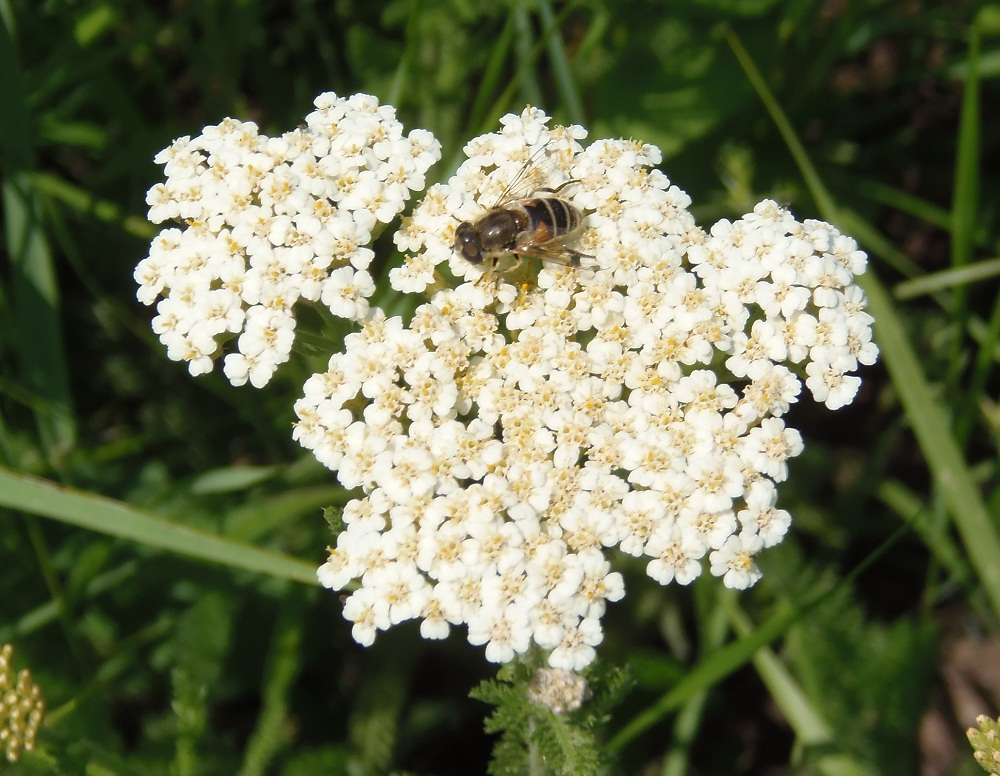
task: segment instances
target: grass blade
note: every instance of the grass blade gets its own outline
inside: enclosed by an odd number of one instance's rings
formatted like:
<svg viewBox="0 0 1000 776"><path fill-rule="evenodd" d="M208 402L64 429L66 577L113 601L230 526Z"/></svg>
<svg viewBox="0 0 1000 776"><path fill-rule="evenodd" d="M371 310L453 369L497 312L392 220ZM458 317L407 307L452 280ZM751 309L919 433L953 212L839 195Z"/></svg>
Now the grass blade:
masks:
<svg viewBox="0 0 1000 776"><path fill-rule="evenodd" d="M961 267L926 274L916 278L899 283L894 290L894 296L899 300L906 300L933 293L956 286L968 284L1000 275L1000 258L996 258L978 262Z"/></svg>
<svg viewBox="0 0 1000 776"><path fill-rule="evenodd" d="M140 216L126 215L116 203L96 197L85 189L77 186L54 174L41 172L33 172L28 175L28 179L36 192L69 208L103 222L115 225L128 234L146 241L152 240L158 232L158 228Z"/></svg>
<svg viewBox="0 0 1000 776"><path fill-rule="evenodd" d="M314 565L283 554L261 549L149 515L121 502L59 486L49 481L0 468L0 506L54 519L64 523L206 561L309 584L317 584Z"/></svg>
<svg viewBox="0 0 1000 776"><path fill-rule="evenodd" d="M531 20L526 3L519 2L514 5L514 16L516 28L516 34L514 40L514 46L519 65L521 96L529 104L539 105L543 103L541 87L535 67L539 57L540 45L544 42L544 38L536 44L533 35Z"/></svg>
<svg viewBox="0 0 1000 776"><path fill-rule="evenodd" d="M822 776L874 776L873 772L839 748L835 731L809 699L781 661L770 648L759 649L752 659L755 668L791 727L794 731L799 744L817 751L812 766L816 773ZM734 629L745 636L753 631L753 622L733 601L729 601L729 613Z"/></svg>
<svg viewBox="0 0 1000 776"><path fill-rule="evenodd" d="M969 52L969 69L965 82L959 130L952 212L951 216L952 266L956 268L967 265L971 259L977 212L980 154L979 80L978 76L979 36L974 26L970 31ZM955 289L956 311L964 311L965 290L959 287Z"/></svg>
<svg viewBox="0 0 1000 776"><path fill-rule="evenodd" d="M756 652L781 636L825 596L826 590L801 607L783 611L758 627L752 632L725 646L702 659L681 680L649 707L634 716L608 743L608 751L615 752L621 750L626 744L659 722L668 714L750 661Z"/></svg>
<svg viewBox="0 0 1000 776"><path fill-rule="evenodd" d="M548 51L553 73L562 103L571 123L584 125L585 117L581 98L570 68L562 38L549 0L538 0L538 10L542 23L548 32L547 41Z"/></svg>

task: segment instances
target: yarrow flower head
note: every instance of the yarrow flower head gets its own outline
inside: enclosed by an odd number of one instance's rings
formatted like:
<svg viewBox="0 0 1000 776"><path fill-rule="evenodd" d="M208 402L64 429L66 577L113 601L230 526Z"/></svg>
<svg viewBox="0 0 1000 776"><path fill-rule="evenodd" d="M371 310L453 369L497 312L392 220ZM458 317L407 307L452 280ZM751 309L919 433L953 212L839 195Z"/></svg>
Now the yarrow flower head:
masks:
<svg viewBox="0 0 1000 776"><path fill-rule="evenodd" d="M236 338L235 348L225 357L224 372L232 384L262 386L289 356L295 334L293 308L300 299L322 303L335 315L354 320L365 320L375 285L367 270L374 252L368 247L377 229L400 214L412 191L424 189L426 169L440 158L440 143L426 130L412 130L406 137L392 107L379 105L373 96L359 94L346 99L328 92L318 97L303 126L274 138L261 133L255 124L228 119L194 137L181 137L154 158L165 167L166 181L153 186L147 194L150 221L179 223L162 230L135 271L139 300L148 305L158 302L153 327L173 360L186 361L193 376L211 371L227 340Z"/></svg>
<svg viewBox="0 0 1000 776"><path fill-rule="evenodd" d="M579 708L592 694L586 681L582 675L564 669L542 668L537 671L528 687L528 696L533 703L548 709L559 715L565 715Z"/></svg>
<svg viewBox="0 0 1000 776"><path fill-rule="evenodd" d="M11 763L16 762L24 751L31 751L34 747L38 731L44 715L45 705L41 689L33 680L29 670L24 669L15 674L12 664L14 651L10 644L2 644L0 648L0 754Z"/></svg>
<svg viewBox="0 0 1000 776"><path fill-rule="evenodd" d="M1000 720L996 720L984 715L980 715L976 718L977 728L967 728L966 734L973 748L975 758L986 772L992 774L1000 774Z"/></svg>
<svg viewBox="0 0 1000 776"><path fill-rule="evenodd" d="M863 292L853 282L867 260L854 241L822 221L799 222L786 210L767 200L737 222L721 221L706 233L694 223L688 196L652 166L661 162L658 148L634 141L600 140L583 147L584 128L552 126L540 110L502 118L502 131L475 138L465 149L468 157L448 183L433 186L394 237L406 260L389 275L394 289L428 296L408 322L373 309L323 371L306 382L293 436L361 496L346 505L343 529L318 575L325 586L339 590L358 580L343 609L360 644L371 644L379 630L417 618L424 638L444 638L452 626L466 625L470 643L485 645L487 659L504 663L535 645L547 651L551 667L578 672L594 659L606 605L624 596L623 578L610 567L612 549L646 559L647 574L661 584L690 584L706 566L729 587L747 588L762 576L753 557L782 539L791 517L776 506L777 485L788 477L788 460L802 452L801 436L782 419L805 385L814 398L833 409L851 402L861 381L851 373L876 359ZM454 251L456 227L488 213L528 163L538 171L537 197L556 192L583 216L579 230L568 236L583 268L494 257L476 267Z"/></svg>

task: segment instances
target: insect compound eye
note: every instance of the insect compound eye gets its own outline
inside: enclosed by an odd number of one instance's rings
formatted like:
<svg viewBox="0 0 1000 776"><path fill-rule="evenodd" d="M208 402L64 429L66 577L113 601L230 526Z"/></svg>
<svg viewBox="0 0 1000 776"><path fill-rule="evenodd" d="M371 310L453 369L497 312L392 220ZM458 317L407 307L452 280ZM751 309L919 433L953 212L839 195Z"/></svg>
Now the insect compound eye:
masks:
<svg viewBox="0 0 1000 776"><path fill-rule="evenodd" d="M477 265L481 263L483 259L481 251L476 241L471 224L467 222L463 222L456 230L454 248L465 260L472 264Z"/></svg>

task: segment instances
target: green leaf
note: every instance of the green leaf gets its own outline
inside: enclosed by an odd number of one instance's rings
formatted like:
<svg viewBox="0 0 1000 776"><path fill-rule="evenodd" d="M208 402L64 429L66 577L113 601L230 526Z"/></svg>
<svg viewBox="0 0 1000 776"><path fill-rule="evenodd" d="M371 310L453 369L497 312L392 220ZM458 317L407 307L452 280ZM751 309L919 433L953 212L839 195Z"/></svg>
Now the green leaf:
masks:
<svg viewBox="0 0 1000 776"><path fill-rule="evenodd" d="M550 774L562 776L585 776L605 773L606 755L596 733L606 722L609 709L620 700L627 686L627 677L620 668L607 669L597 664L592 665L579 676L586 680L590 696L575 710L560 714L531 700L531 687L539 672L550 671L537 651L521 657L499 668L496 679L482 681L469 695L496 707L483 725L487 733L500 733L500 738L495 745L489 771L492 776L519 776L523 774Z"/></svg>
<svg viewBox="0 0 1000 776"><path fill-rule="evenodd" d="M262 686L263 708L258 718L256 727L247 745L243 764L238 776L259 776L267 772L276 754L289 743L291 728L288 718L288 697L299 667L299 654L302 631L301 607L289 606L283 608L272 633L272 640Z"/></svg>
<svg viewBox="0 0 1000 776"><path fill-rule="evenodd" d="M207 733L211 698L217 688L223 661L229 646L233 610L232 603L222 594L212 591L203 596L178 619L176 636L173 643L176 658L172 674L173 692L173 709L177 719L178 733L174 763L174 776L194 776L202 771L198 764L198 746Z"/></svg>
<svg viewBox="0 0 1000 776"><path fill-rule="evenodd" d="M274 476L278 470L275 466L235 466L215 469L207 471L197 476L191 483L191 492L195 494L224 493L245 490Z"/></svg>
<svg viewBox="0 0 1000 776"><path fill-rule="evenodd" d="M15 44L6 25L6 17L0 17L0 103L4 108L0 131L0 172L3 176L4 249L10 260L13 314L16 336L14 342L24 384L42 400L35 419L44 448L50 460L58 460L72 448L76 435L64 346L61 333L59 289L53 259L41 221L38 197L26 174L33 167L35 157L27 105Z"/></svg>
<svg viewBox="0 0 1000 776"><path fill-rule="evenodd" d="M252 500L245 505L227 514L226 519L226 535L245 541L251 541L259 537L265 536L275 529L304 516L318 516L323 509L332 505L341 504L347 500L347 491L336 485L301 487L271 497Z"/></svg>

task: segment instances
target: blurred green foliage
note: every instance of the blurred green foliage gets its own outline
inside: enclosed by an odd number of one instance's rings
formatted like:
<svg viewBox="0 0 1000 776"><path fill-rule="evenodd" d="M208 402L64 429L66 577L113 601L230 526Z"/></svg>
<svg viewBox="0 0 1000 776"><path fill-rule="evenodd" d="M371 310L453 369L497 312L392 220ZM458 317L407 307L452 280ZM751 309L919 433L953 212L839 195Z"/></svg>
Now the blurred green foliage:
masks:
<svg viewBox="0 0 1000 776"><path fill-rule="evenodd" d="M467 141L530 101L563 122L583 122L593 138L629 135L661 146L667 176L691 194L701 223L740 215L765 195L786 202L800 218L823 212L727 40L736 35L785 113L824 184L872 255L872 272L901 294L893 309L923 372L914 378L939 402L996 530L1000 513L998 360L998 186L1000 11L995 4L878 0L616 0L391 0L170 0L5 0L0 3L0 167L4 211L0 271L0 466L119 501L163 520L318 564L331 537L320 509L345 501L332 476L292 444L290 402L324 354L304 352L264 390L233 389L217 374L194 380L167 358L149 328L150 311L135 301L132 270L155 231L145 220L144 193L161 176L151 157L174 138L231 116L257 121L267 133L297 126L320 91L368 92L395 106L406 127L427 127L443 142L445 159L432 174L447 178ZM722 594L707 578L688 589L661 589L623 558L630 595L608 613L602 659L631 667L636 686L610 717L608 739L651 708L650 726L616 750L619 773L801 772L911 774L931 742L920 738L921 719L942 722L953 759L935 773L961 773L963 729L974 720L952 717L947 644L990 645L998 618L982 588L997 584L967 560L968 536L954 537L943 498L910 429L919 422L882 366L874 367L854 406L832 414L803 401L792 416L807 442L780 502L796 519L790 539L764 555L765 581L740 599L759 639L732 633ZM50 711L36 750L3 773L172 774L464 774L485 772L492 741L481 731L488 707L466 696L492 669L457 633L442 644L422 641L413 627L398 628L366 650L353 644L336 595L264 573L198 561L119 534L86 530L24 504L0 513L0 642L12 642L45 691ZM786 674L765 671L750 659L770 643ZM803 705L822 711L823 723L805 731Z"/></svg>

